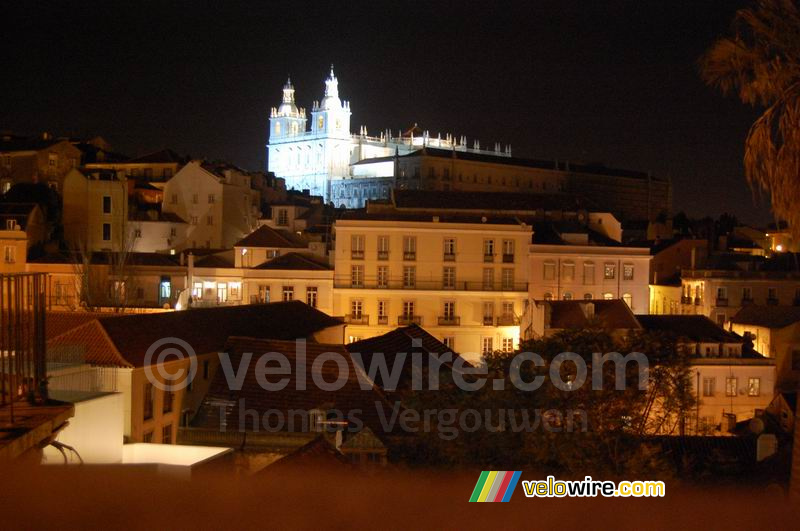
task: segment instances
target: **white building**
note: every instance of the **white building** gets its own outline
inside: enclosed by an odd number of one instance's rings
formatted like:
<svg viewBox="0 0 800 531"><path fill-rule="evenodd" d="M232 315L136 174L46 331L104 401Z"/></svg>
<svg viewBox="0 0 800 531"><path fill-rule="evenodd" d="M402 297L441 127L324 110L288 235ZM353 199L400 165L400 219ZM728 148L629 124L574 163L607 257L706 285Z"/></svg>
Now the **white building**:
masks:
<svg viewBox="0 0 800 531"><path fill-rule="evenodd" d="M230 248L236 242L257 228L260 215L260 193L251 187L251 177L237 168L205 164L199 161L192 161L187 164L164 185L163 212L174 214L189 224L185 240L176 244L177 251L187 248Z"/></svg>
<svg viewBox="0 0 800 531"><path fill-rule="evenodd" d="M519 342L519 317L523 314L528 292L526 250L532 234L530 226L511 217L484 217L473 215L425 215L380 212L371 214L350 213L335 223L334 315L346 315L347 333L351 342L383 334L403 325L418 324L470 361L476 361L482 354L498 350L513 350Z"/></svg>

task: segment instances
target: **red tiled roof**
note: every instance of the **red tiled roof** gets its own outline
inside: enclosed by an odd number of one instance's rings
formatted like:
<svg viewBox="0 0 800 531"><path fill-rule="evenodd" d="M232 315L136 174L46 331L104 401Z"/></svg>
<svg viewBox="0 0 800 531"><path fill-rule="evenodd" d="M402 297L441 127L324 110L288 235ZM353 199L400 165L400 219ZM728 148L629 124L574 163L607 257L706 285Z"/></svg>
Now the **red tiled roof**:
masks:
<svg viewBox="0 0 800 531"><path fill-rule="evenodd" d="M264 475L294 471L298 469L310 469L316 472L322 469L328 469L342 471L346 471L351 468L344 455L331 444L324 436L321 435L291 453L281 458L255 475Z"/></svg>
<svg viewBox="0 0 800 531"><path fill-rule="evenodd" d="M233 245L236 247L249 247L272 248L306 248L307 244L288 231L274 229L263 224L262 226Z"/></svg>
<svg viewBox="0 0 800 531"><path fill-rule="evenodd" d="M627 304L619 299L613 300L571 301L545 301L550 307L550 329L568 329L583 328L593 321L600 323L604 328L613 329L640 329L641 326ZM589 310L589 304L593 305L593 318Z"/></svg>
<svg viewBox="0 0 800 531"><path fill-rule="evenodd" d="M71 312L63 311L51 311L46 313L45 326L46 338L48 341L68 331L83 325L93 320L115 317L120 314L80 311L75 311Z"/></svg>
<svg viewBox="0 0 800 531"><path fill-rule="evenodd" d="M69 331L47 342L47 355L49 361L58 361L81 362L100 366L123 367L133 367L134 365L124 358L106 332L98 319L95 319Z"/></svg>
<svg viewBox="0 0 800 531"><path fill-rule="evenodd" d="M256 267L255 269L282 270L333 270L331 266L322 261L321 257L305 254L292 252L277 257Z"/></svg>
<svg viewBox="0 0 800 531"><path fill-rule="evenodd" d="M731 322L771 328L783 328L799 321L800 321L800 306L770 306L746 305L740 309L737 313L731 320Z"/></svg>
<svg viewBox="0 0 800 531"><path fill-rule="evenodd" d="M392 405L387 402L379 389L362 373L364 388L349 354L343 345L307 343L305 351L305 363L299 363L296 354L297 342L241 337L231 337L224 350L229 354L231 366L238 370L243 353L253 354L240 388L236 390L230 388L223 370L217 371L193 425L206 428L218 428L220 421L219 401L229 401L233 406L226 409L226 421L228 426L239 426L240 412L239 407L258 412L261 419L266 411L281 411L284 419L283 431L303 432L308 430L308 412L317 409L327 412L338 411L342 418L360 421L377 433L383 433L376 402L382 406L385 418L391 417ZM255 367L259 356L268 353L280 353L288 360L291 368L290 374L280 377L287 379L287 384L279 391L266 391L258 382ZM334 353L347 362L347 372L345 382L334 391L323 390L314 381L320 377L327 383L336 382L340 375L338 365L331 360L315 366L315 360L326 353ZM305 385L303 390L298 384L298 371L304 371ZM307 415L289 414L293 410ZM254 429L251 424L245 429ZM276 376L269 381L277 381Z"/></svg>
<svg viewBox="0 0 800 531"><path fill-rule="evenodd" d="M246 335L261 338L292 340L299 338L312 338L314 333L333 326L341 325L342 321L310 307L299 301L265 304L193 309L189 310L149 314L121 315L114 318L94 320L48 342L48 348L52 346L81 348L84 344L93 346L86 350L92 353L91 359L100 364L111 361L119 362L117 356L97 350L102 343L104 349L118 353L126 366L140 367L144 365L146 352L156 341L166 338L176 338L188 343L196 354L222 352L229 337Z"/></svg>

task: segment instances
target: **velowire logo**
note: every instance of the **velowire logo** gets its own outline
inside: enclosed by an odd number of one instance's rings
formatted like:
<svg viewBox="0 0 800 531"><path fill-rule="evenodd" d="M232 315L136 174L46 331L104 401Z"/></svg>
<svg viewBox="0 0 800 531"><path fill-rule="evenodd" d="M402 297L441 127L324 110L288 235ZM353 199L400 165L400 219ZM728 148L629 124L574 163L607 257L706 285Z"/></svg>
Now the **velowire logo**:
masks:
<svg viewBox="0 0 800 531"><path fill-rule="evenodd" d="M482 471L469 500L471 502L509 502L521 475L521 471Z"/></svg>

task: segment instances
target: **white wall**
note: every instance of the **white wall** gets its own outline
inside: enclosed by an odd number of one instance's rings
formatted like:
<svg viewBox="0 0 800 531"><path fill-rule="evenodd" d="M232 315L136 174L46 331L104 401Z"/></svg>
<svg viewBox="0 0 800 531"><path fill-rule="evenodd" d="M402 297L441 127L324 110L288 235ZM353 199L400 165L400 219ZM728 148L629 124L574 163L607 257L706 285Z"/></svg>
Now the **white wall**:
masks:
<svg viewBox="0 0 800 531"><path fill-rule="evenodd" d="M124 420L123 393L109 393L75 402L75 414L69 421L69 425L59 433L56 440L75 449L85 464L122 463ZM60 452L52 446L44 448L44 461L48 464L62 464L64 460ZM72 452L67 451L68 462L73 465L79 462Z"/></svg>

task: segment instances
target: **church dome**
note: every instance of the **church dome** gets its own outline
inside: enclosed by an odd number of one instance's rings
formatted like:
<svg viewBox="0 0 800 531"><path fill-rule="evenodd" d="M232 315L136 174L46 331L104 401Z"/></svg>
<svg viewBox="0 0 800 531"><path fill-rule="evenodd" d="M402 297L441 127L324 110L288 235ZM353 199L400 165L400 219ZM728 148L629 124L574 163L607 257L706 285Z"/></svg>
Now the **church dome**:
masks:
<svg viewBox="0 0 800 531"><path fill-rule="evenodd" d="M291 82L290 78L287 78L287 82L283 87L283 97L282 102L278 109L278 116L296 117L300 117L300 112L295 102L295 90Z"/></svg>

